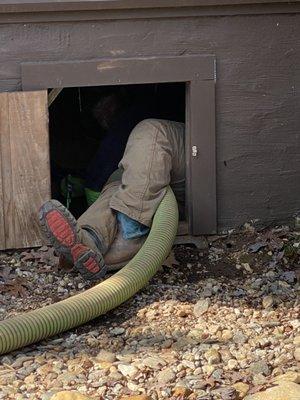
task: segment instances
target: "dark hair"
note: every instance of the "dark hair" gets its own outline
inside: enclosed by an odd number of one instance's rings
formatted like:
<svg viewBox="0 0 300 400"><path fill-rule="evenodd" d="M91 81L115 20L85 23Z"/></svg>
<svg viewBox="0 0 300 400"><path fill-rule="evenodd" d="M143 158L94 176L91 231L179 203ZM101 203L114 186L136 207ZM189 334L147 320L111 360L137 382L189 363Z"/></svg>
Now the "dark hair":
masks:
<svg viewBox="0 0 300 400"><path fill-rule="evenodd" d="M94 117L102 128L105 130L107 130L111 124L112 121L117 112L121 110L129 101L130 97L125 87L114 87L109 89L105 94L103 94L93 107L92 113Z"/></svg>

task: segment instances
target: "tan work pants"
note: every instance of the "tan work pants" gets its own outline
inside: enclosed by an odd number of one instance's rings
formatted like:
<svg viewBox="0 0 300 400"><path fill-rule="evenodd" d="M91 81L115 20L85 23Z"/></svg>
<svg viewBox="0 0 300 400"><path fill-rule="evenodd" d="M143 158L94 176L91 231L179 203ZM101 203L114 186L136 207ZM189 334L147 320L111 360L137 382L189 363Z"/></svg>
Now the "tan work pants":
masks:
<svg viewBox="0 0 300 400"><path fill-rule="evenodd" d="M124 154L118 166L123 170L122 181L109 182L104 188L96 202L79 218L78 223L81 228L89 227L94 231L101 241L100 249L104 255L111 245L116 235L117 230L116 211L121 212L147 226L151 226L152 219L158 206L165 194L167 186L170 184L180 205L184 207L185 187L185 163L184 140L185 127L182 123L164 120L148 119L139 123L130 134ZM82 242L93 248L93 244L90 235L81 229L80 233Z"/></svg>

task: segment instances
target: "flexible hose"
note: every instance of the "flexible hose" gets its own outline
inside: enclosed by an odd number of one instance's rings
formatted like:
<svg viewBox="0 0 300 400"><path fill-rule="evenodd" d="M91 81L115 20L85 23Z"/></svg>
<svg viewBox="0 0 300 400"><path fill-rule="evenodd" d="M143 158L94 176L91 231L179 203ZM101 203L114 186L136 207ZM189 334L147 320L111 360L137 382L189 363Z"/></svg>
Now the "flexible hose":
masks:
<svg viewBox="0 0 300 400"><path fill-rule="evenodd" d="M155 214L151 230L145 243L133 259L120 271L108 279L86 291L54 304L23 314L5 320L0 323L0 354L3 354L81 325L99 316L116 307L130 298L148 282L157 271L169 253L177 232L178 220L178 210L176 200L172 191L169 187Z"/></svg>

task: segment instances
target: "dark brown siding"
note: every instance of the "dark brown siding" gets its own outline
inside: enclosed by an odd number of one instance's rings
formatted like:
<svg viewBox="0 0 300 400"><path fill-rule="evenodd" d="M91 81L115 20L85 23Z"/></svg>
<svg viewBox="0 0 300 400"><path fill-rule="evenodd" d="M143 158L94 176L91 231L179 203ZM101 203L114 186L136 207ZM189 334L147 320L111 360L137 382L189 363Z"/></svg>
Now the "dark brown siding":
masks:
<svg viewBox="0 0 300 400"><path fill-rule="evenodd" d="M147 19L64 23L14 24L0 25L1 49L0 62L0 91L20 89L20 62L28 61L85 60L102 57L130 57L152 55L215 54L217 61L217 79L216 102L218 223L220 229L232 227L256 218L265 223L277 221L285 222L299 210L300 188L300 122L299 111L300 97L298 88L300 81L300 14L271 14L264 15L212 16L208 17Z"/></svg>

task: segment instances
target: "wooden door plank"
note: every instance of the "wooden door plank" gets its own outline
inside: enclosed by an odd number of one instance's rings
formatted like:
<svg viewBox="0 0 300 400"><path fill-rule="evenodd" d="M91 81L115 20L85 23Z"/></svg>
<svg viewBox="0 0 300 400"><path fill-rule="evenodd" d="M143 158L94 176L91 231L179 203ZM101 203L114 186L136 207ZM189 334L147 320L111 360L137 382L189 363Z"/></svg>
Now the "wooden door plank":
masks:
<svg viewBox="0 0 300 400"><path fill-rule="evenodd" d="M9 139L9 125L7 116L8 114L8 97L7 93L0 93L0 250L5 249L6 247L5 227L4 212L4 197L6 192L5 181L5 175L4 177L5 169L4 167L5 163L4 158L7 150L10 156L10 150L7 146L7 139Z"/></svg>
<svg viewBox="0 0 300 400"><path fill-rule="evenodd" d="M13 224L14 234L14 238L6 243L7 248L18 248L36 246L42 244L38 218L38 210L42 203L50 197L49 141L48 136L48 116L47 91L41 91L39 92L18 92L9 94L9 117L10 139L12 195L11 202L13 206L5 216L6 220L6 224Z"/></svg>

